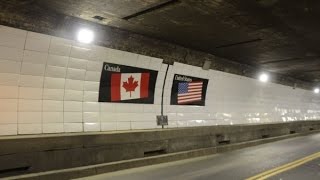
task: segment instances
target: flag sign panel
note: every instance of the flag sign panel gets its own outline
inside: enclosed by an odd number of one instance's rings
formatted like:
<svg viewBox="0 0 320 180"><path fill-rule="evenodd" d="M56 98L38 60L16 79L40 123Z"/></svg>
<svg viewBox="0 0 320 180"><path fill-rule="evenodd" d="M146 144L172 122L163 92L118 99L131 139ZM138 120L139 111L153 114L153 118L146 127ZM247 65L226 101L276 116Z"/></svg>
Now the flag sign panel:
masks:
<svg viewBox="0 0 320 180"><path fill-rule="evenodd" d="M158 72L156 71L146 69L114 64L104 62L101 76L99 94L99 102L111 102L130 103L134 103L153 104L154 100L154 96L155 86L156 81Z"/></svg>
<svg viewBox="0 0 320 180"><path fill-rule="evenodd" d="M208 79L205 79L187 76L176 74L174 76L172 88L171 93L171 105L195 105L204 106L205 104L206 92L208 83Z"/></svg>

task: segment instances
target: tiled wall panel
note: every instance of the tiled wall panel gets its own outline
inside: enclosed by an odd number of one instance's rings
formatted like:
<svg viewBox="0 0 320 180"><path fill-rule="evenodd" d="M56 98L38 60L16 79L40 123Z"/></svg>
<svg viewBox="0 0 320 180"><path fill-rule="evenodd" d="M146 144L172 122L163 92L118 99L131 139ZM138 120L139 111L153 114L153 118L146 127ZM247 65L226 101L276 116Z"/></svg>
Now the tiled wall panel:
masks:
<svg viewBox="0 0 320 180"><path fill-rule="evenodd" d="M42 34L6 27L0 25L0 135L36 134L49 133L108 131L160 128L156 124L156 115L161 114L161 99L166 70L168 66L168 72L164 88L163 111L169 118L169 128L200 126L223 125L278 122L320 119L320 104L319 96L315 96L312 92L271 83L264 84L249 78L212 70L205 71L201 68L179 63L170 66L163 64L161 59L93 45L82 44L74 41ZM114 63L159 71L156 83L154 104L145 104L98 103L99 86L103 62ZM170 106L170 99L173 76L175 73L209 79L206 100L206 106Z"/></svg>

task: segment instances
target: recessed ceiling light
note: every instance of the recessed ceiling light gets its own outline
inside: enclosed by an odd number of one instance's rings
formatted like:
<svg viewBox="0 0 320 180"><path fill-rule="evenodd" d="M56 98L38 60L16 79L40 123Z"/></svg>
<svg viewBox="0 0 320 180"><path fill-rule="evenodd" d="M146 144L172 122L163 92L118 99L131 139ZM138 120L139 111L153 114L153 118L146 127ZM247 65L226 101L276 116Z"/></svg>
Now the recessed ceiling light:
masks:
<svg viewBox="0 0 320 180"><path fill-rule="evenodd" d="M315 88L314 91L314 93L318 94L320 91L320 89L319 88Z"/></svg>
<svg viewBox="0 0 320 180"><path fill-rule="evenodd" d="M91 43L94 39L94 32L92 30L86 29L80 29L77 35L77 40L82 43L87 43L85 44Z"/></svg>
<svg viewBox="0 0 320 180"><path fill-rule="evenodd" d="M259 75L259 81L263 82L267 82L269 79L269 75L265 73L263 73Z"/></svg>

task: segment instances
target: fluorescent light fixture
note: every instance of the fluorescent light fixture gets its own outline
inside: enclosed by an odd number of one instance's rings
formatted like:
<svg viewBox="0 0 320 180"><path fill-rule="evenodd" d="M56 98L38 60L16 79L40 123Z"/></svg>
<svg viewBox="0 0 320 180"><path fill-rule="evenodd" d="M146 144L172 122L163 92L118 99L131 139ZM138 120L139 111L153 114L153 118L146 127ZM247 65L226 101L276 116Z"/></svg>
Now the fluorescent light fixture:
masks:
<svg viewBox="0 0 320 180"><path fill-rule="evenodd" d="M91 43L94 39L94 32L92 30L86 29L80 29L77 35L77 40L82 43L87 43L85 44Z"/></svg>
<svg viewBox="0 0 320 180"><path fill-rule="evenodd" d="M263 73L259 75L259 81L263 82L267 82L269 79L269 75L265 73Z"/></svg>
<svg viewBox="0 0 320 180"><path fill-rule="evenodd" d="M319 88L315 88L314 91L314 93L318 94L320 91L320 89Z"/></svg>

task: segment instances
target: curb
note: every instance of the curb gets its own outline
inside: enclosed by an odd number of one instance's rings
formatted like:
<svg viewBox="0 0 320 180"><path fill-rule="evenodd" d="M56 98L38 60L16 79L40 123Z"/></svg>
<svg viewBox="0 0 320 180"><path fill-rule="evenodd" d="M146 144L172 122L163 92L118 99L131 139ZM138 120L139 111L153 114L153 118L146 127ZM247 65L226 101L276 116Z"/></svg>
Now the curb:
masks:
<svg viewBox="0 0 320 180"><path fill-rule="evenodd" d="M6 179L11 180L19 179L28 180L51 180L55 179L64 180L78 178L111 172L132 168L134 168L151 165L181 160L219 153L222 153L235 150L253 146L286 139L310 134L319 133L320 130L314 130L314 131L303 133L298 133L275 137L244 142L213 147L200 149L167 154L150 157L119 161L115 162L99 164L73 168L43 172L16 176L6 177Z"/></svg>

